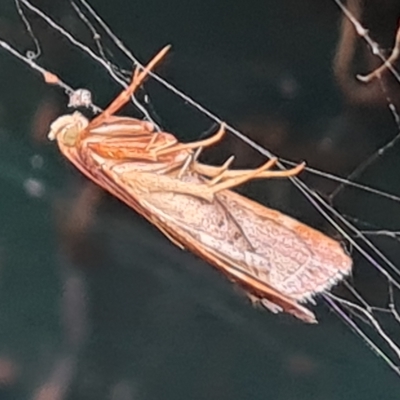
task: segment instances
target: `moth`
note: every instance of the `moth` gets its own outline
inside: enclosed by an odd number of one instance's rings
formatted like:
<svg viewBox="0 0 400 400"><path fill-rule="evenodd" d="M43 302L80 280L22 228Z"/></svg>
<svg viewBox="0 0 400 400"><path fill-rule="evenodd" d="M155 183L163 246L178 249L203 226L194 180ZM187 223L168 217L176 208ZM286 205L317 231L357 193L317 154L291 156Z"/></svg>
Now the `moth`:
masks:
<svg viewBox="0 0 400 400"><path fill-rule="evenodd" d="M189 250L201 257L224 273L229 279L242 287L253 301L259 302L273 312L287 312L308 323L317 323L314 313L303 304L312 300L315 295L329 289L352 271L352 261L339 243L320 232L288 216L264 206L232 191L237 186L256 178L279 178L297 175L304 167L303 163L290 170L272 170L277 160L273 158L255 170L235 170L229 169L232 158L220 167L200 163L196 158L203 148L217 144L225 132L224 124L212 137L192 143L181 143L171 133L155 131L153 123L114 114L127 103L149 73L168 51L166 47L154 57L146 67L136 69L129 86L118 95L104 111L90 121L79 112L61 116L50 125L49 140L56 140L61 153L91 180L130 206L157 227L176 245Z"/></svg>

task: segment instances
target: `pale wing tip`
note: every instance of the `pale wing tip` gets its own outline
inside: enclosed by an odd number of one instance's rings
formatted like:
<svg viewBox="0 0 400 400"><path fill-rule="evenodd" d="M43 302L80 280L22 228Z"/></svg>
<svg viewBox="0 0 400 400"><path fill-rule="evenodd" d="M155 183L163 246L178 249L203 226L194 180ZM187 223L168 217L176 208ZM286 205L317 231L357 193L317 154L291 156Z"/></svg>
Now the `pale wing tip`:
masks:
<svg viewBox="0 0 400 400"><path fill-rule="evenodd" d="M297 304L297 307L286 310L285 311L289 313L306 323L312 324L316 324L319 322L318 321L314 313L308 309L304 307Z"/></svg>
<svg viewBox="0 0 400 400"><path fill-rule="evenodd" d="M314 313L305 307L302 306L296 302L295 304L278 305L271 301L267 299L260 299L261 305L273 313L276 314L280 312L284 312L290 314L306 323L313 324L317 324L318 322Z"/></svg>

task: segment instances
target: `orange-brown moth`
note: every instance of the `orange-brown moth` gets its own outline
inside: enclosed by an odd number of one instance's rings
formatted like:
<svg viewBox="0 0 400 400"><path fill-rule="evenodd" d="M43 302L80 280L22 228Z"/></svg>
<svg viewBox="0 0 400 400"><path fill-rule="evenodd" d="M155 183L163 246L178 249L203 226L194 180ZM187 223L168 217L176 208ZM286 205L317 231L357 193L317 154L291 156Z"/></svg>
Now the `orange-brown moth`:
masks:
<svg viewBox="0 0 400 400"><path fill-rule="evenodd" d="M49 134L51 140L56 139L61 152L87 177L137 211L155 225L178 246L189 249L219 269L231 280L241 285L252 299L260 302L274 312L283 311L289 313L306 322L317 322L314 314L301 304L311 299L315 295L326 290L351 272L352 261L338 242L284 214L261 205L229 189L255 178L272 178L294 176L304 168L304 163L287 171L271 170L277 160L272 159L258 169L250 170L229 170L230 159L221 167L205 165L197 161L197 156L202 148L213 145L221 139L225 131L223 125L213 137L192 143L179 143L171 133L155 132L152 123L128 117L113 115L127 102L149 73L168 51L166 47L144 68L136 69L130 84L103 112L90 121L78 112L60 117L52 123Z"/></svg>

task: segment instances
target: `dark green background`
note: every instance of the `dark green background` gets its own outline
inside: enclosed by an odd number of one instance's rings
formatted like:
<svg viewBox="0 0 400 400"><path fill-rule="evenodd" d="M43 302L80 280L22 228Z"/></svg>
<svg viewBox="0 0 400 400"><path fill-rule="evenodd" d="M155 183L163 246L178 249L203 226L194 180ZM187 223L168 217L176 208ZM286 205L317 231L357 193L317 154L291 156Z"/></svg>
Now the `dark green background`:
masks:
<svg viewBox="0 0 400 400"><path fill-rule="evenodd" d="M243 294L206 263L174 246L137 214L106 194L101 196L85 229L81 229L77 201L88 184L58 153L56 146L44 140L49 121L65 111L66 99L58 89L45 85L40 76L4 52L0 52L0 376L0 399L30 399L47 383L48 395L58 388L66 399L182 399L367 400L400 398L399 381L394 373L322 303L315 309L321 324L311 327L287 317L252 308ZM174 46L171 54L158 71L181 89L267 147L294 160L307 160L311 166L344 175L397 132L387 109L348 107L334 81L332 66L341 15L332 1L248 1L174 0L92 1L92 5L143 62L168 42ZM106 105L119 90L98 65L72 47L32 15L28 14L45 52L39 62L73 86L91 88L99 105ZM182 141L195 140L213 124L151 82L147 85L159 122ZM252 197L326 231L336 235L288 182L264 182L247 185L242 191ZM398 227L399 206L349 190L342 193L339 206L348 214L389 230ZM364 182L399 194L396 148L372 166L363 177ZM22 52L32 48L11 2L2 2L0 10L0 37L17 45ZM264 161L261 157L230 137L218 148L204 155L206 161L219 162L234 151L239 165L255 166ZM91 39L65 1L36 1L86 42ZM355 267L361 281L374 284L368 277L368 266L358 256ZM326 194L335 186L306 176L312 186ZM386 250L398 258L398 248L389 241L383 241ZM113 51L116 63L128 69L132 66Z"/></svg>

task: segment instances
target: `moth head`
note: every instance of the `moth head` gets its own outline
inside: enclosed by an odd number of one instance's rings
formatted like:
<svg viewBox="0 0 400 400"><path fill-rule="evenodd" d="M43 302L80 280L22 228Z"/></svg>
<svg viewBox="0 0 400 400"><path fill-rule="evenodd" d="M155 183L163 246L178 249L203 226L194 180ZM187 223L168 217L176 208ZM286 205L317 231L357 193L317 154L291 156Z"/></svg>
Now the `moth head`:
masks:
<svg viewBox="0 0 400 400"><path fill-rule="evenodd" d="M48 135L49 140L57 140L62 142L65 146L72 147L74 146L79 138L80 133L87 127L89 123L88 119L78 112L74 112L73 114L64 115L55 120L51 125Z"/></svg>

